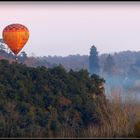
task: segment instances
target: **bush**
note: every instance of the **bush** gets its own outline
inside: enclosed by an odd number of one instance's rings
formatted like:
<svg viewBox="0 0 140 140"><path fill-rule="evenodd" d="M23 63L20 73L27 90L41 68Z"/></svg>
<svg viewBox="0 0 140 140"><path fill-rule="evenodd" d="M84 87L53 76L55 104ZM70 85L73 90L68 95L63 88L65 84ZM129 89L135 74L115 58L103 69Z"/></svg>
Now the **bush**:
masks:
<svg viewBox="0 0 140 140"><path fill-rule="evenodd" d="M136 137L140 138L140 121L136 123L134 127L134 131L133 134L134 132L134 137Z"/></svg>

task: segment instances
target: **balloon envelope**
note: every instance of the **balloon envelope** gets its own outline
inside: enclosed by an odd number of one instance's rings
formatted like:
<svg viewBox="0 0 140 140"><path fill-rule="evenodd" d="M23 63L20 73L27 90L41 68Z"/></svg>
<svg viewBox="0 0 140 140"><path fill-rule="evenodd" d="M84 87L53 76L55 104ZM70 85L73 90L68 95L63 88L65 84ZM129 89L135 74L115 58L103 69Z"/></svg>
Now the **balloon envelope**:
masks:
<svg viewBox="0 0 140 140"><path fill-rule="evenodd" d="M11 49L13 53L17 55L24 46L28 40L29 38L29 32L28 28L23 25L19 24L12 24L7 26L6 26L3 31L3 37L4 43L6 43L10 49Z"/></svg>

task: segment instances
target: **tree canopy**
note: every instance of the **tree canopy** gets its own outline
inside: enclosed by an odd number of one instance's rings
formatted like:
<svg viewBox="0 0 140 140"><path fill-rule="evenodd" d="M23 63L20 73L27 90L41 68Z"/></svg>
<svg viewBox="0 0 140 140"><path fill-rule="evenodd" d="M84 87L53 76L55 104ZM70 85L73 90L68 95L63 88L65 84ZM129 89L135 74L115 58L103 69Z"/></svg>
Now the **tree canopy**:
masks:
<svg viewBox="0 0 140 140"><path fill-rule="evenodd" d="M45 136L48 136L50 132L59 133L60 128L64 126L68 126L72 128L77 130L87 126L91 124L100 124L101 120L96 109L96 105L102 100L106 101L104 94L100 89L100 84L105 83L104 79L103 79L96 75L89 76L88 70L72 71L71 69L68 73L62 66L58 66L53 68L47 68L43 66L34 68L32 67L28 67L24 64L19 64L15 62L11 64L6 60L1 60L0 63L0 119L0 137L14 136L12 137L20 136L24 136L41 129ZM97 98L92 98L94 94Z"/></svg>

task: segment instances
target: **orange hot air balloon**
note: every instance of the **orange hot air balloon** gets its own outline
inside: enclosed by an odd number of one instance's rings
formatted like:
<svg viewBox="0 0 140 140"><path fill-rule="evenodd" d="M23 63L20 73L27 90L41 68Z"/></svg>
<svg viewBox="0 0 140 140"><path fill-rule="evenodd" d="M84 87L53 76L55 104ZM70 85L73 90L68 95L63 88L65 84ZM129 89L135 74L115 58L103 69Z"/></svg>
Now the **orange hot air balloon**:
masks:
<svg viewBox="0 0 140 140"><path fill-rule="evenodd" d="M29 38L29 30L24 25L18 24L13 24L6 26L3 31L3 36L4 44L5 42L12 51L16 56L24 46L28 40Z"/></svg>

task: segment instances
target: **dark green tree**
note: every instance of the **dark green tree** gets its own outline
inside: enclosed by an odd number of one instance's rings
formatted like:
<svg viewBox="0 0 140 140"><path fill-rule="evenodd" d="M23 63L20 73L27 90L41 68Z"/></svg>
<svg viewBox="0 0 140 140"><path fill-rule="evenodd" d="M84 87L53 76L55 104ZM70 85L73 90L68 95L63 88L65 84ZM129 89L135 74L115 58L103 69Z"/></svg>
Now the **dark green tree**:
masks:
<svg viewBox="0 0 140 140"><path fill-rule="evenodd" d="M97 48L93 45L90 49L89 63L89 70L90 74L99 74L100 69L99 64L99 60L98 55Z"/></svg>

